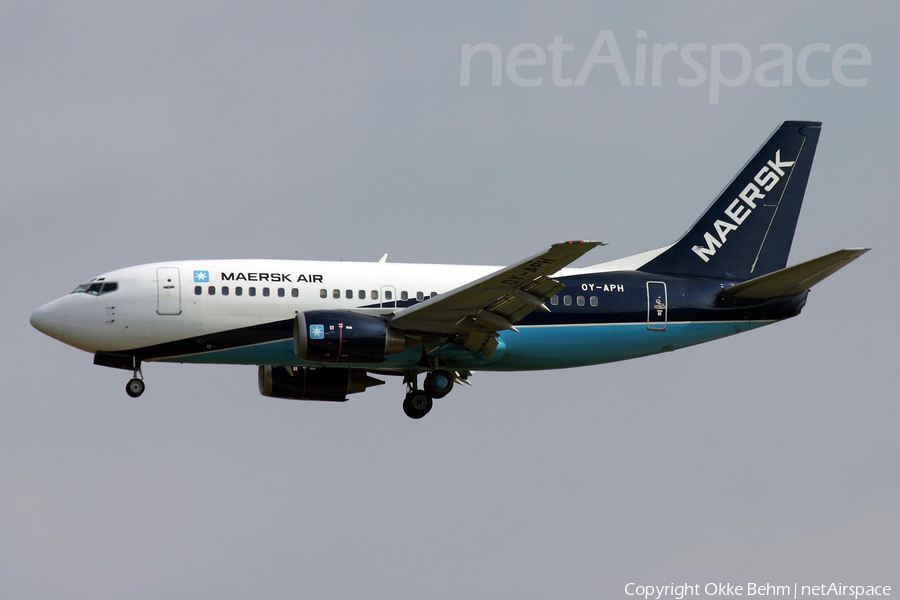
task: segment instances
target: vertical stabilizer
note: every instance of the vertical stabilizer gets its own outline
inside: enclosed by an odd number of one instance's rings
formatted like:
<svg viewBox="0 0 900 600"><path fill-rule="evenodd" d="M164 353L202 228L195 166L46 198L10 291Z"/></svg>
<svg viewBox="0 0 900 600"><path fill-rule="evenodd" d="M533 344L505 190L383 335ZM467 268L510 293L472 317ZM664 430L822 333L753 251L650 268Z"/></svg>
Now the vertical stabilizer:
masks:
<svg viewBox="0 0 900 600"><path fill-rule="evenodd" d="M786 266L822 123L807 121L786 121L777 129L688 232L674 245L639 269L649 272L746 280L781 269Z"/></svg>

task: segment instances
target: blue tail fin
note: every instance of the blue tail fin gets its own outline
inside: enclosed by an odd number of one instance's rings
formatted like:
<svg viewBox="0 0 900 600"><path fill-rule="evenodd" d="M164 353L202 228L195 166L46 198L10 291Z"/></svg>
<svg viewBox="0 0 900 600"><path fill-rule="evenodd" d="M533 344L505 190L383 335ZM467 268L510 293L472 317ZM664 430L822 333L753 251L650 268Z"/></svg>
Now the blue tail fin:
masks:
<svg viewBox="0 0 900 600"><path fill-rule="evenodd" d="M805 121L786 121L778 128L686 234L671 247L639 269L648 272L745 280L779 270L786 266L822 123Z"/></svg>

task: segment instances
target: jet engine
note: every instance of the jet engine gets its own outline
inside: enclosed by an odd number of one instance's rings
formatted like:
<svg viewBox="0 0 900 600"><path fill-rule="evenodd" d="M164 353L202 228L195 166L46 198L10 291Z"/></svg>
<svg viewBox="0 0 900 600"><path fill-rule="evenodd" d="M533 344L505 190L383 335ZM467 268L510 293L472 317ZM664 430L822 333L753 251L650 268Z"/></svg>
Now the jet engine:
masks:
<svg viewBox="0 0 900 600"><path fill-rule="evenodd" d="M368 376L364 370L341 368L286 367L281 366L259 365L258 382L260 393L268 397L299 400L346 401L346 395L365 391L367 387L382 385L384 381Z"/></svg>
<svg viewBox="0 0 900 600"><path fill-rule="evenodd" d="M407 341L403 333L391 328L385 320L377 317L346 311L332 311L324 310L299 313L295 319L294 330L294 352L300 360L322 363L382 363L388 355L400 353L406 349Z"/></svg>

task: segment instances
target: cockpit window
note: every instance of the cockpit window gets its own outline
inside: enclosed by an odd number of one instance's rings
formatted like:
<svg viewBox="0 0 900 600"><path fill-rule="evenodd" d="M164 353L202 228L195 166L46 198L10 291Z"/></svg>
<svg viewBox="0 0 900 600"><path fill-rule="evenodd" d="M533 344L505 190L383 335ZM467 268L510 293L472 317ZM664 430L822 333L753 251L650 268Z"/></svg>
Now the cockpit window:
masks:
<svg viewBox="0 0 900 600"><path fill-rule="evenodd" d="M97 296L113 292L118 289L118 282L107 282L103 283L99 282L93 282L80 285L72 292L73 294L78 293L85 293L91 295Z"/></svg>

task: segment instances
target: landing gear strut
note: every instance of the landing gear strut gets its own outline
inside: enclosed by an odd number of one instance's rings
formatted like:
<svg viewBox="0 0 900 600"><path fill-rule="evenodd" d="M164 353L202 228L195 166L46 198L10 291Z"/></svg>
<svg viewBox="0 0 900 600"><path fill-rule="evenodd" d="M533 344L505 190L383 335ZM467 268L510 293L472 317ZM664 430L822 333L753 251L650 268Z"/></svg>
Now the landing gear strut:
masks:
<svg viewBox="0 0 900 600"><path fill-rule="evenodd" d="M139 364L134 370L133 378L126 384L126 393L132 398L138 398L145 390L145 386L142 373Z"/></svg>

